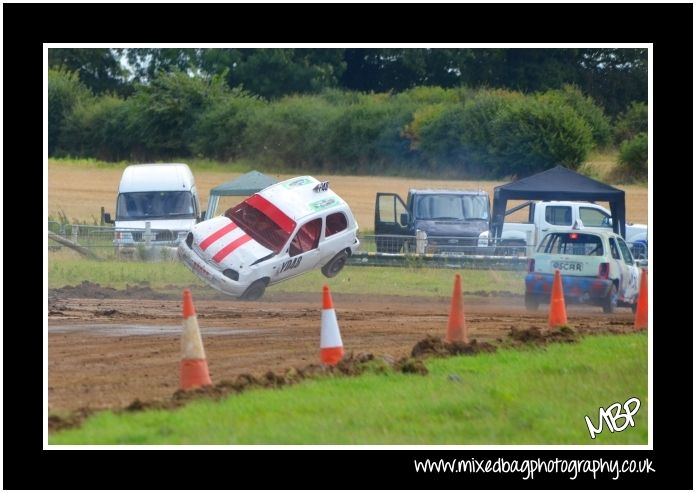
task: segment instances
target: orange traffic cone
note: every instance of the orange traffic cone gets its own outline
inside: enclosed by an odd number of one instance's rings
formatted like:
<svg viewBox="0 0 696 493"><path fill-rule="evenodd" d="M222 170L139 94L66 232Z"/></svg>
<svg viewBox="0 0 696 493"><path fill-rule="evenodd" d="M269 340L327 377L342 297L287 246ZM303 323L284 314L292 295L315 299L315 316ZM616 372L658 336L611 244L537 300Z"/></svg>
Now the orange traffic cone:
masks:
<svg viewBox="0 0 696 493"><path fill-rule="evenodd" d="M463 310L463 306L461 284L461 274L456 273L451 303L450 315L449 315L446 338L447 342L459 342L468 343L468 331Z"/></svg>
<svg viewBox="0 0 696 493"><path fill-rule="evenodd" d="M343 345L331 296L328 286L324 284L323 289L323 302L321 322L320 350L321 362L328 365L335 365L340 362L344 354Z"/></svg>
<svg viewBox="0 0 696 493"><path fill-rule="evenodd" d="M635 330L648 328L648 273L646 269L642 269L640 289L638 296L634 325Z"/></svg>
<svg viewBox="0 0 696 493"><path fill-rule="evenodd" d="M191 290L185 289L183 293L183 329L181 342L182 356L180 368L180 388L184 390L207 385L212 385L201 337L195 309L192 300Z"/></svg>
<svg viewBox="0 0 696 493"><path fill-rule="evenodd" d="M551 298L549 308L549 318L548 323L550 328L554 328L568 324L567 318L562 283L561 275L559 270L555 270L554 280L552 287Z"/></svg>

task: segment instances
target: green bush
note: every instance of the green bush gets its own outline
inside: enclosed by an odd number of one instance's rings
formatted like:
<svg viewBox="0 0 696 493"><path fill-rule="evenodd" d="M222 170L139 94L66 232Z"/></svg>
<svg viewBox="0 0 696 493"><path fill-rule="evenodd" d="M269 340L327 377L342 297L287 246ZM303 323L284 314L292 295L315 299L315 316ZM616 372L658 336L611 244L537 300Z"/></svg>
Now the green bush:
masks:
<svg viewBox="0 0 696 493"><path fill-rule="evenodd" d="M327 150L325 139L326 130L332 128L340 110L320 97L312 96L291 96L259 108L252 113L244 134L243 151L246 156L252 159L264 159L275 165L287 165L291 167L305 167L314 168L321 165L325 162Z"/></svg>
<svg viewBox="0 0 696 493"><path fill-rule="evenodd" d="M541 97L547 97L558 98L576 111L580 117L586 121L590 128L595 146L604 147L610 143L612 132L611 125L602 108L594 102L592 98L583 95L581 91L576 86L566 85L560 90L554 90L548 91Z"/></svg>
<svg viewBox="0 0 696 493"><path fill-rule="evenodd" d="M591 130L587 122L571 107L555 98L539 97L523 98L513 102L508 106L503 106L494 123L492 131L494 153L498 159L496 173L499 177L508 174L526 176L547 169L559 164L575 170L587 157L593 143Z"/></svg>
<svg viewBox="0 0 696 493"><path fill-rule="evenodd" d="M416 106L408 103L397 104L389 94L364 95L359 102L342 108L334 122L325 129L327 152L327 164L330 168L348 172L365 172L370 173L382 171L387 167L398 165L404 168L409 166L414 156L410 148L408 139L403 136L402 131L411 118Z"/></svg>
<svg viewBox="0 0 696 493"><path fill-rule="evenodd" d="M72 112L66 119L60 141L61 147L69 151L71 155L81 157L91 157L108 161L116 161L129 159L135 138L132 132L132 103L128 100L124 100L112 95L107 95L77 105Z"/></svg>
<svg viewBox="0 0 696 493"><path fill-rule="evenodd" d="M450 89L434 86L419 86L407 90L395 95L394 98L396 102L407 101L421 105L425 104L430 105L443 103L454 104L463 102L470 91L464 91L457 89Z"/></svg>
<svg viewBox="0 0 696 493"><path fill-rule="evenodd" d="M345 90L332 88L328 88L323 90L318 96L331 105L338 106L342 106L359 103L361 96L359 92Z"/></svg>
<svg viewBox="0 0 696 493"><path fill-rule="evenodd" d="M621 145L618 160L620 165L631 177L644 180L648 179L648 136L646 132L641 132L631 139L624 141Z"/></svg>
<svg viewBox="0 0 696 493"><path fill-rule="evenodd" d="M265 104L260 99L240 90L236 90L218 104L209 108L202 114L195 124L192 132L193 136L191 147L194 153L201 156L214 157L221 160L231 160L239 158L244 150L244 134L254 113Z"/></svg>
<svg viewBox="0 0 696 493"><path fill-rule="evenodd" d="M48 72L48 151L49 155L54 155L59 152L59 145L65 121L77 104L89 100L92 96L91 92L80 82L78 72L70 72L60 69L50 69Z"/></svg>
<svg viewBox="0 0 696 493"><path fill-rule="evenodd" d="M465 131L465 113L463 105L459 105L447 107L441 104L426 107L416 112L405 133L411 137L411 144L412 148L420 150L428 161L449 165L456 164L461 159L462 143Z"/></svg>
<svg viewBox="0 0 696 493"><path fill-rule="evenodd" d="M416 87L395 95L390 93L368 94L327 89L314 96L289 96L269 103L241 89L230 90L223 80L224 74L208 80L181 72L163 73L125 100L109 94L95 99L70 73L51 71L49 81L49 131L52 151L107 160L143 160L194 156L224 160L246 159L275 167L353 173L406 173L424 168L448 176L501 178L512 175L524 176L560 163L575 169L586 157L590 147L608 142L608 123L600 108L573 87L532 95L504 90L458 88Z"/></svg>
<svg viewBox="0 0 696 493"><path fill-rule="evenodd" d="M646 103L640 102L633 102L625 113L618 118L614 129L614 141L618 144L626 140L632 139L642 132L647 134L648 130L648 107Z"/></svg>
<svg viewBox="0 0 696 493"><path fill-rule="evenodd" d="M498 169L499 165L493 137L494 127L502 109L523 97L520 93L497 90L482 90L473 95L465 104L447 107L437 106L417 112L408 128L412 142L412 146L420 150L432 168L452 168L467 176L484 177L495 177L499 175Z"/></svg>
<svg viewBox="0 0 696 493"><path fill-rule="evenodd" d="M191 76L182 72L161 73L148 86L140 86L132 98L135 106L134 132L140 137L138 144L145 158L167 158L177 156L186 156L190 154L189 143L192 139L193 129L198 119L207 109L216 105L223 101L228 91L227 86L222 77L215 77L210 80Z"/></svg>

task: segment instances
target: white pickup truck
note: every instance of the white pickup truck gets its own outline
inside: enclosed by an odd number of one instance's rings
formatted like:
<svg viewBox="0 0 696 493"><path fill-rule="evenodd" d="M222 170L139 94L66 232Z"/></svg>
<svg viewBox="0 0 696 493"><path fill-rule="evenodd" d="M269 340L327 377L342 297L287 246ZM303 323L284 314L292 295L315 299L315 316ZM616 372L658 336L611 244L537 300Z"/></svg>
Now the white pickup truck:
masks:
<svg viewBox="0 0 696 493"><path fill-rule="evenodd" d="M539 202L529 202L512 209L508 213L529 206L529 221L525 223L504 223L501 238L498 246L512 250L522 250L518 247L527 247L526 255L530 256L535 247L550 229L559 230L570 230L574 227L599 227L611 230L612 224L611 214L607 209L596 204L588 202L558 201L541 201ZM630 244L636 243L633 254L637 257L647 256L647 224L627 224L625 241ZM489 245L489 230L480 234L478 244L483 247Z"/></svg>

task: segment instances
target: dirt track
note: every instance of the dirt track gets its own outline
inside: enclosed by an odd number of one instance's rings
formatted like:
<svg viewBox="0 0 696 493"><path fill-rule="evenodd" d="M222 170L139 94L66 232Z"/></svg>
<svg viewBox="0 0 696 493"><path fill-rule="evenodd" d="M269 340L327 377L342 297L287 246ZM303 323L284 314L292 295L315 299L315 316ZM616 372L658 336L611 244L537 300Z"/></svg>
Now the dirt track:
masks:
<svg viewBox="0 0 696 493"><path fill-rule="evenodd" d="M49 411L53 413L81 409L122 408L137 399L144 401L170 398L178 388L180 350L181 304L179 300L147 299L160 296L122 292L105 299L64 297L58 290L49 294L48 375ZM233 379L242 374L263 375L267 370L279 371L318 362L321 296L297 293L293 295L270 295L261 302L242 302L235 300L198 300L194 298L213 383ZM368 353L391 360L407 356L415 344L426 336L444 337L449 307L448 298L413 298L390 296L362 296L333 294L344 345L347 352ZM534 315L525 311L520 297L464 298L470 338L497 344L509 338L510 330L546 326L546 313L543 309ZM612 316L603 315L598 307L572 307L568 310L570 325L581 332L630 331L633 319L630 309L619 309Z"/></svg>

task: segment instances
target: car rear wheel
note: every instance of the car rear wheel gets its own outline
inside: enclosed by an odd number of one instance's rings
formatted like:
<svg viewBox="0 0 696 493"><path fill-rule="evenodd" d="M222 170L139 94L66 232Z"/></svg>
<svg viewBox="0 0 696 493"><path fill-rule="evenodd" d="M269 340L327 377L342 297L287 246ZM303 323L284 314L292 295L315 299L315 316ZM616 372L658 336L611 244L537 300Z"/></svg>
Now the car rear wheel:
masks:
<svg viewBox="0 0 696 493"><path fill-rule="evenodd" d="M335 277L343 268L348 258L348 254L344 251L342 251L332 258L327 264L323 266L321 270L325 277L330 278Z"/></svg>
<svg viewBox="0 0 696 493"><path fill-rule="evenodd" d="M256 300L262 297L265 292L266 284L265 280L261 279L255 281L250 285L239 299L243 300L250 301Z"/></svg>
<svg viewBox="0 0 696 493"><path fill-rule="evenodd" d="M603 300L602 307L604 313L613 313L617 305L618 299L618 291L616 285L613 283L611 288L605 299Z"/></svg>
<svg viewBox="0 0 696 493"><path fill-rule="evenodd" d="M537 295L529 293L525 293L525 306L528 311L537 311L539 307L540 303L539 297Z"/></svg>

